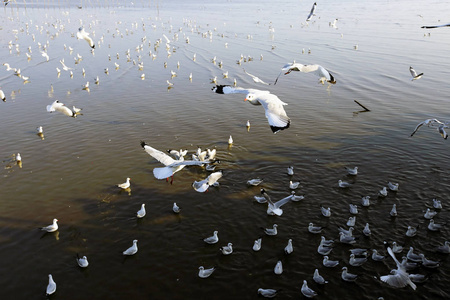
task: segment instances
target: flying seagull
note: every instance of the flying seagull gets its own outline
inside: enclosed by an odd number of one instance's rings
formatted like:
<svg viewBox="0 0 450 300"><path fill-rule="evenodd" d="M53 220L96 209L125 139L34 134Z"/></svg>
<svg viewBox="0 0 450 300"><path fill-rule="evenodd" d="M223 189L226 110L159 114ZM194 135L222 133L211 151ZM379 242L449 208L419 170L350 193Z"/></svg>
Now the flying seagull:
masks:
<svg viewBox="0 0 450 300"><path fill-rule="evenodd" d="M306 20L306 21L310 21L311 17L314 16L315 16L315 12L317 4L316 1L313 5L311 10Z"/></svg>
<svg viewBox="0 0 450 300"><path fill-rule="evenodd" d="M251 74L246 71L245 70L244 68L244 72L252 78L255 83L262 83L260 84L270 85L270 84L265 82L258 77Z"/></svg>
<svg viewBox="0 0 450 300"><path fill-rule="evenodd" d="M417 72L412 68L414 67L410 66L410 69L409 69L412 76L411 81L416 80L421 78L424 73L417 74Z"/></svg>
<svg viewBox="0 0 450 300"><path fill-rule="evenodd" d="M212 88L213 92L220 94L230 94L237 93L246 94L246 97L244 101L247 101L254 105L262 105L265 111L266 118L267 118L271 129L273 133L286 129L290 126L290 119L287 115L285 111L283 106L288 104L280 100L276 95L272 94L268 91L264 91L255 89L247 89L239 87L234 87L227 85L218 85Z"/></svg>
<svg viewBox="0 0 450 300"><path fill-rule="evenodd" d="M306 65L294 62L293 63L285 64L287 65L283 66L280 73L276 79L274 85L277 83L278 79L283 72L285 72L284 75L286 75L292 72L293 71L297 71L305 73L309 73L311 72L319 76L319 82L323 84L326 81L332 84L333 84L337 83L333 75L323 67L319 65L316 64Z"/></svg>
<svg viewBox="0 0 450 300"><path fill-rule="evenodd" d="M439 25L422 26L421 28L424 28L429 29L443 27L450 27L450 23L447 24Z"/></svg>
<svg viewBox="0 0 450 300"><path fill-rule="evenodd" d="M92 49L95 49L95 45L92 39L92 38L89 37L89 33L87 33L84 29L84 27L80 27L77 33L77 39L83 39L87 41L89 45Z"/></svg>
<svg viewBox="0 0 450 300"><path fill-rule="evenodd" d="M67 116L74 117L76 117L77 114L58 100L55 100L51 105L47 105L47 108L46 106L47 111L51 113L52 112L57 111L62 113Z"/></svg>
<svg viewBox="0 0 450 300"><path fill-rule="evenodd" d="M446 125L442 122L436 119L426 119L426 120L419 123L411 134L412 137L419 129L421 127L424 125L429 126L427 127L434 126L435 124L439 125L438 131L442 134L440 128L442 125L442 130ZM445 138L444 135L443 137Z"/></svg>

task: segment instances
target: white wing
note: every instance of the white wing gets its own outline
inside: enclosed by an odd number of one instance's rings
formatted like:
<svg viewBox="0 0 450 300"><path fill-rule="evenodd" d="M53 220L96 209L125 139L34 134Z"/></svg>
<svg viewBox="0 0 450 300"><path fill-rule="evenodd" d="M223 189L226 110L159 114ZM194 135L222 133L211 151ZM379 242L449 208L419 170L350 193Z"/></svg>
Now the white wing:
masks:
<svg viewBox="0 0 450 300"><path fill-rule="evenodd" d="M410 72L413 78L417 76L417 72L410 66Z"/></svg>
<svg viewBox="0 0 450 300"><path fill-rule="evenodd" d="M172 165L173 164L178 162L168 155L156 149L149 146L142 141L141 140L141 145L148 154L166 166ZM163 177L166 178L168 177Z"/></svg>
<svg viewBox="0 0 450 300"><path fill-rule="evenodd" d="M237 93L241 94L256 93L270 93L269 91L265 91L256 89L249 89L238 87L233 87L229 85L216 85L216 86L212 88L213 92L220 94L232 94Z"/></svg>
<svg viewBox="0 0 450 300"><path fill-rule="evenodd" d="M269 83L267 83L262 80L258 77L251 74L245 71L245 70L244 68L244 72L251 77L252 77L253 81L257 83L261 83L267 85L269 85Z"/></svg>
<svg viewBox="0 0 450 300"><path fill-rule="evenodd" d="M273 132L275 133L281 130L288 128L290 124L290 120L285 111L283 106L287 104L283 102L274 94L268 94L264 93L256 96L260 104L264 107L266 116L268 120L270 126Z"/></svg>
<svg viewBox="0 0 450 300"><path fill-rule="evenodd" d="M215 172L210 174L207 178L201 181L195 181L193 184L193 188L198 192L205 192L209 187L210 186L219 180L222 176L223 175L221 171L217 172Z"/></svg>

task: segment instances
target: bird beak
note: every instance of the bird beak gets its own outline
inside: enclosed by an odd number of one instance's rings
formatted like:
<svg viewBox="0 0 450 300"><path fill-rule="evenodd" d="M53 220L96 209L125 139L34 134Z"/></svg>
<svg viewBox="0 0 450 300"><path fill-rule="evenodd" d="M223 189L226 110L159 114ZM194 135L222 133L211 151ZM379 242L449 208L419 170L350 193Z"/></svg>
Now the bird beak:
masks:
<svg viewBox="0 0 450 300"><path fill-rule="evenodd" d="M248 100L246 97L244 100L244 102Z"/></svg>

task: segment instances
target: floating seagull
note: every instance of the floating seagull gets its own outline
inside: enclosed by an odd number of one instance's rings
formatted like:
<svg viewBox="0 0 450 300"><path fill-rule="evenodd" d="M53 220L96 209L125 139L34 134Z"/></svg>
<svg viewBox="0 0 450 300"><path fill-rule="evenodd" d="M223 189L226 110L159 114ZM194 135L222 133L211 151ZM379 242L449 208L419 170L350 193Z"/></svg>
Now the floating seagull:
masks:
<svg viewBox="0 0 450 300"><path fill-rule="evenodd" d="M351 227L351 226L354 226L355 224L356 217L349 217L349 219L347 223L347 226L350 226L348 230L343 229L345 228L340 227L338 228L339 232L341 232L348 236L353 236L352 232L353 234L354 227Z"/></svg>
<svg viewBox="0 0 450 300"><path fill-rule="evenodd" d="M252 186L256 186L262 183L263 181L263 179L255 178L257 179L252 179L247 181L247 185Z"/></svg>
<svg viewBox="0 0 450 300"><path fill-rule="evenodd" d="M123 251L123 255L128 255L128 256L136 254L138 250L137 244L138 240L133 240L133 245L127 249L128 250Z"/></svg>
<svg viewBox="0 0 450 300"><path fill-rule="evenodd" d="M340 241L341 243L352 244L356 243L356 239L355 237L346 235L344 232L341 232L339 233L340 237Z"/></svg>
<svg viewBox="0 0 450 300"><path fill-rule="evenodd" d="M310 12L306 20L307 22L310 21L312 16L315 16L315 12L317 4L315 3L317 2L315 2L312 7Z"/></svg>
<svg viewBox="0 0 450 300"><path fill-rule="evenodd" d="M356 166L353 168L345 167L349 175L357 175L358 171L358 167Z"/></svg>
<svg viewBox="0 0 450 300"><path fill-rule="evenodd" d="M392 191L398 191L399 185L400 184L396 183L388 182L388 188Z"/></svg>
<svg viewBox="0 0 450 300"><path fill-rule="evenodd" d="M200 265L199 270L198 276L201 278L206 278L208 277L214 272L215 268L215 267L209 269L205 269L203 268L205 267L201 266Z"/></svg>
<svg viewBox="0 0 450 300"><path fill-rule="evenodd" d="M287 254L291 254L293 251L292 239L289 239L288 242L287 246L284 249L285 253Z"/></svg>
<svg viewBox="0 0 450 300"><path fill-rule="evenodd" d="M212 236L202 239L208 244L214 244L218 242L219 240L218 235L218 231L214 231Z"/></svg>
<svg viewBox="0 0 450 300"><path fill-rule="evenodd" d="M347 267L343 267L342 270L341 278L345 281L352 282L356 280L358 276L358 275L350 273L348 273L348 271Z"/></svg>
<svg viewBox="0 0 450 300"><path fill-rule="evenodd" d="M387 250L389 254L393 259L396 264L397 268L398 269L393 269L389 275L385 275L380 277L380 280L394 287L401 288L406 286L409 285L415 290L416 290L416 286L411 280L408 273L406 271L405 267L397 260L393 251L389 246L387 246Z"/></svg>
<svg viewBox="0 0 450 300"><path fill-rule="evenodd" d="M339 180L338 183L339 187L342 188L348 188L352 186L353 185L349 183L341 180Z"/></svg>
<svg viewBox="0 0 450 300"><path fill-rule="evenodd" d="M325 284L329 282L325 280L319 273L318 269L315 269L314 276L313 274L313 279L316 283L321 284Z"/></svg>
<svg viewBox="0 0 450 300"><path fill-rule="evenodd" d="M47 53L43 51L41 51L41 55L45 58L46 58L46 61L49 61L49 57Z"/></svg>
<svg viewBox="0 0 450 300"><path fill-rule="evenodd" d="M292 189L297 189L300 183L301 182L294 182L290 181L289 184L289 188Z"/></svg>
<svg viewBox="0 0 450 300"><path fill-rule="evenodd" d="M428 278L428 276L427 275L419 274L409 274L409 278L410 278L412 282L417 283L421 283L425 282Z"/></svg>
<svg viewBox="0 0 450 300"><path fill-rule="evenodd" d="M358 210L357 205L351 204L349 204L349 210L351 214L358 214ZM354 226L353 224L352 226Z"/></svg>
<svg viewBox="0 0 450 300"><path fill-rule="evenodd" d="M289 166L287 169L287 172L289 176L295 175L294 174L294 167L293 166Z"/></svg>
<svg viewBox="0 0 450 300"><path fill-rule="evenodd" d="M259 288L257 293L264 297L269 298L273 298L277 295L278 291L279 290L271 289L267 289Z"/></svg>
<svg viewBox="0 0 450 300"><path fill-rule="evenodd" d="M417 74L417 73L413 68L411 65L409 69L412 76L411 81L416 80L421 78L424 73Z"/></svg>
<svg viewBox="0 0 450 300"><path fill-rule="evenodd" d="M442 227L442 225L440 224L436 224L434 221L434 219L430 219L429 226L428 224L428 229L431 231L439 231Z"/></svg>
<svg viewBox="0 0 450 300"><path fill-rule="evenodd" d="M73 69L68 67L65 65L64 59L61 59L60 62L62 66L64 71L68 71Z"/></svg>
<svg viewBox="0 0 450 300"><path fill-rule="evenodd" d="M83 39L87 41L89 45L92 49L95 49L95 45L92 39L92 38L89 37L89 33L87 33L84 29L84 27L80 27L76 35L77 37L77 39Z"/></svg>
<svg viewBox="0 0 450 300"><path fill-rule="evenodd" d="M222 172L220 171L212 173L207 177L207 178L201 181L194 181L194 183L192 185L195 191L196 190L198 192L203 192L207 191L210 186L215 184L222 176Z"/></svg>
<svg viewBox="0 0 450 300"><path fill-rule="evenodd" d="M422 259L422 266L426 267L427 268L436 268L440 266L440 263L437 261L435 261L427 259L423 253L419 254L419 255Z"/></svg>
<svg viewBox="0 0 450 300"><path fill-rule="evenodd" d="M414 253L414 248L412 247L411 246L406 256L408 260L415 262L422 262L422 257L418 254Z"/></svg>
<svg viewBox="0 0 450 300"><path fill-rule="evenodd" d="M79 256L77 252L77 256L76 260L78 265L82 268L86 268L89 264L86 256L80 257Z"/></svg>
<svg viewBox="0 0 450 300"><path fill-rule="evenodd" d="M381 261L385 259L385 256L381 255L379 255L376 249L372 249L372 260L377 261Z"/></svg>
<svg viewBox="0 0 450 300"><path fill-rule="evenodd" d="M277 224L273 224L273 228L263 228L265 233L268 235L277 235L277 226L278 226Z"/></svg>
<svg viewBox="0 0 450 300"><path fill-rule="evenodd" d="M6 101L6 97L3 91L3 89L2 91L0 87L0 99L4 101L5 103Z"/></svg>
<svg viewBox="0 0 450 300"><path fill-rule="evenodd" d="M178 212L179 214L181 210L180 208L176 203L175 201L173 204L173 209L172 207L173 212L178 214Z"/></svg>
<svg viewBox="0 0 450 300"><path fill-rule="evenodd" d="M442 209L442 204L440 200L434 198L433 200L432 198L433 202L433 207L436 209Z"/></svg>
<svg viewBox="0 0 450 300"><path fill-rule="evenodd" d="M443 245L438 246L436 249L437 252L445 254L449 254L450 252L450 243L449 241L445 241Z"/></svg>
<svg viewBox="0 0 450 300"><path fill-rule="evenodd" d="M228 243L227 246L224 246L219 249L224 255L228 255L232 253L233 252L232 243Z"/></svg>
<svg viewBox="0 0 450 300"><path fill-rule="evenodd" d="M49 281L46 290L46 295L48 296L56 292L56 284L51 274L48 275Z"/></svg>
<svg viewBox="0 0 450 300"><path fill-rule="evenodd" d="M252 251L259 251L261 248L262 242L262 238L258 238L258 239L254 241L254 244L252 249L254 250Z"/></svg>
<svg viewBox="0 0 450 300"><path fill-rule="evenodd" d="M392 248L391 248L394 253L401 253L403 251L403 247L399 245L394 241L393 243L392 241Z"/></svg>
<svg viewBox="0 0 450 300"><path fill-rule="evenodd" d="M128 189L130 186L130 178L128 178L127 177L126 182L118 184L117 185L119 188L124 189Z"/></svg>
<svg viewBox="0 0 450 300"><path fill-rule="evenodd" d="M48 232L56 232L54 231L58 230L58 223L57 225L58 220L56 218L52 220L54 221L53 222L52 224L45 227L41 227L40 230Z"/></svg>
<svg viewBox="0 0 450 300"><path fill-rule="evenodd" d="M301 291L304 296L308 298L314 298L312 297L317 296L317 293L315 291L308 287L307 282L306 280L303 280L303 284L301 288Z"/></svg>
<svg viewBox="0 0 450 300"><path fill-rule="evenodd" d="M295 195L295 191L293 191L290 193L294 196L291 198L291 200L296 202L304 199L304 196L302 195L299 196Z"/></svg>
<svg viewBox="0 0 450 300"><path fill-rule="evenodd" d="M275 266L274 269L274 273L278 275L281 275L283 271L282 262L280 261L278 261Z"/></svg>
<svg viewBox="0 0 450 300"><path fill-rule="evenodd" d="M363 196L361 202L362 206L366 207L370 206L370 196Z"/></svg>
<svg viewBox="0 0 450 300"><path fill-rule="evenodd" d="M20 153L17 153L15 159L17 163L21 163L22 160L21 157Z"/></svg>
<svg viewBox="0 0 450 300"><path fill-rule="evenodd" d="M143 141L141 141L141 145L146 152L151 156L166 166L164 167L154 168L153 171L155 178L160 179L167 179L171 176L173 182L173 174L181 170L187 165L193 165L202 166L211 162L206 160L204 161L187 161L182 158L180 160L176 160L171 157L163 152L149 146Z"/></svg>
<svg viewBox="0 0 450 300"><path fill-rule="evenodd" d="M295 63L290 63L283 66L280 73L276 79L274 85L276 84L280 76L285 71L284 75L286 75L292 72L293 71L297 71L305 73L309 73L311 72L319 76L319 82L323 84L324 84L325 81L335 85L336 81L333 75L327 71L324 67L321 66L316 64L312 65L305 65L298 63L293 62Z"/></svg>
<svg viewBox="0 0 450 300"><path fill-rule="evenodd" d="M364 230L363 228L363 233L365 236L369 236L371 235L371 231L369 227L369 223L366 223Z"/></svg>
<svg viewBox="0 0 450 300"><path fill-rule="evenodd" d="M233 140L232 136L230 135L229 139L228 140L228 145L232 145L234 141Z"/></svg>
<svg viewBox="0 0 450 300"><path fill-rule="evenodd" d="M314 224L313 223L309 223L308 230L311 233L316 234L321 232L322 231L322 227L318 226L314 226Z"/></svg>
<svg viewBox="0 0 450 300"><path fill-rule="evenodd" d="M283 210L281 209L281 205L282 206L290 201L293 195L291 195L280 200L274 203L271 199L271 198L262 187L261 192L261 193L267 201L268 205L267 212L268 215L275 215L280 216L283 214Z"/></svg>
<svg viewBox="0 0 450 300"><path fill-rule="evenodd" d="M408 228L406 232L406 236L410 237L414 237L417 233L417 227L408 226Z"/></svg>
<svg viewBox="0 0 450 300"><path fill-rule="evenodd" d="M396 204L393 204L392 208L390 212L391 217L396 217L398 215L396 207Z"/></svg>
<svg viewBox="0 0 450 300"><path fill-rule="evenodd" d="M58 100L55 100L51 105L47 105L46 110L51 113L52 112L57 111L62 113L67 116L74 117L76 117L76 113L74 112L73 111Z"/></svg>
<svg viewBox="0 0 450 300"><path fill-rule="evenodd" d="M142 204L140 209L137 213L137 218L142 218L146 215L145 204Z"/></svg>
<svg viewBox="0 0 450 300"><path fill-rule="evenodd" d="M382 190L379 191L379 196L381 196L386 197L387 195L387 188L385 187L383 187Z"/></svg>
<svg viewBox="0 0 450 300"><path fill-rule="evenodd" d="M270 85L270 84L265 82L256 76L253 75L245 71L245 70L244 68L244 72L252 78L255 83L261 83L266 85Z"/></svg>
<svg viewBox="0 0 450 300"><path fill-rule="evenodd" d="M324 256L323 261L323 265L326 267L336 267L339 263L339 261L335 261L329 260L329 257L328 256Z"/></svg>
<svg viewBox="0 0 450 300"><path fill-rule="evenodd" d="M349 264L352 266L360 266L366 262L367 262L367 258L365 257L356 257L355 254L351 253L350 255Z"/></svg>
<svg viewBox="0 0 450 300"><path fill-rule="evenodd" d="M248 100L251 104L256 105L262 105L265 111L266 118L267 118L271 129L274 133L289 128L290 124L290 120L285 111L283 106L287 104L280 100L276 95L272 94L268 91L264 91L255 89L246 89L239 87L232 87L228 85L217 85L212 89L215 93L222 94L232 94L237 93L246 94L246 97L244 101Z"/></svg>
<svg viewBox="0 0 450 300"><path fill-rule="evenodd" d="M322 215L326 217L330 217L331 215L331 211L330 207L326 208L321 205L320 208L321 206L321 211Z"/></svg>

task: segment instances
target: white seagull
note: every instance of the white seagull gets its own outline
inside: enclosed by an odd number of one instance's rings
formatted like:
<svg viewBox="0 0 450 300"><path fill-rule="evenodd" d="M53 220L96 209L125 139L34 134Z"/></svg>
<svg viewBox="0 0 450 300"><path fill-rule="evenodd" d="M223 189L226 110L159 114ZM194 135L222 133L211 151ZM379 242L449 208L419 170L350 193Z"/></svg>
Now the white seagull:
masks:
<svg viewBox="0 0 450 300"><path fill-rule="evenodd" d="M292 239L289 239L288 242L287 246L284 249L285 253L287 254L291 254L293 251Z"/></svg>
<svg viewBox="0 0 450 300"><path fill-rule="evenodd" d="M444 125L444 123L434 118L435 119L426 119L426 120L419 123L411 134L412 137L418 130L418 129L424 125L429 126L427 127L434 126L436 124L440 125Z"/></svg>
<svg viewBox="0 0 450 300"><path fill-rule="evenodd" d="M208 277L214 272L215 268L215 267L209 269L205 269L203 268L205 267L201 266L200 265L199 270L198 276L201 278L206 278Z"/></svg>
<svg viewBox="0 0 450 300"><path fill-rule="evenodd" d="M290 201L293 196L292 194L276 202L272 201L270 196L268 195L264 189L261 189L261 193L267 201L268 205L267 212L268 215L275 215L280 216L283 214L283 210L281 209L281 205L282 206Z"/></svg>
<svg viewBox="0 0 450 300"><path fill-rule="evenodd" d="M421 78L424 73L417 74L417 73L413 68L411 65L409 69L412 76L411 81L416 80Z"/></svg>
<svg viewBox="0 0 450 300"><path fill-rule="evenodd" d="M46 290L46 295L48 296L56 292L56 284L51 274L48 275L49 281Z"/></svg>
<svg viewBox="0 0 450 300"><path fill-rule="evenodd" d="M227 246L224 246L220 248L220 250L224 255L228 255L232 253L233 252L232 243L228 243Z"/></svg>
<svg viewBox="0 0 450 300"><path fill-rule="evenodd" d="M173 204L173 209L172 207L173 212L178 214L178 212L179 214L181 210L180 208L176 203L175 201Z"/></svg>
<svg viewBox="0 0 450 300"><path fill-rule="evenodd" d="M404 266L397 260L393 251L390 247L386 247L389 254L393 259L396 264L397 268L398 269L393 269L389 275L385 275L380 277L380 280L394 287L401 288L406 286L409 285L415 290L416 290L416 286L411 280L408 273L406 271Z"/></svg>
<svg viewBox="0 0 450 300"><path fill-rule="evenodd" d="M315 12L317 4L315 3L317 2L315 2L312 7L310 12L306 20L307 22L310 21L312 16L315 16Z"/></svg>
<svg viewBox="0 0 450 300"><path fill-rule="evenodd" d="M219 240L218 235L218 231L214 231L212 236L202 239L208 244L214 244L218 242Z"/></svg>
<svg viewBox="0 0 450 300"><path fill-rule="evenodd" d="M283 270L282 263L281 261L277 261L277 262L274 268L274 273L278 275L282 274Z"/></svg>
<svg viewBox="0 0 450 300"><path fill-rule="evenodd" d="M251 74L246 71L245 70L244 68L244 72L252 78L255 83L262 83L260 84L270 85L270 84L265 82L258 77Z"/></svg>
<svg viewBox="0 0 450 300"><path fill-rule="evenodd" d="M196 190L198 192L203 192L207 191L210 186L213 185L223 176L221 171L216 172L212 173L207 177L207 178L201 181L194 181L194 183L192 185L195 191Z"/></svg>
<svg viewBox="0 0 450 300"><path fill-rule="evenodd" d="M76 117L76 113L74 112L73 111L58 100L55 100L51 105L47 105L46 110L51 113L52 112L57 111L62 113L67 116L74 117Z"/></svg>
<svg viewBox="0 0 450 300"><path fill-rule="evenodd" d="M127 177L126 182L118 184L117 185L118 187L122 189L126 189L130 187L130 178L128 178Z"/></svg>
<svg viewBox="0 0 450 300"><path fill-rule="evenodd" d="M274 289L267 289L259 288L258 290L258 294L262 295L264 297L269 298L273 298L277 295L278 291Z"/></svg>
<svg viewBox="0 0 450 300"><path fill-rule="evenodd" d="M252 251L259 251L261 248L262 242L262 238L258 238L258 239L254 241L254 244L252 249L254 250Z"/></svg>
<svg viewBox="0 0 450 300"><path fill-rule="evenodd" d="M84 27L80 27L76 35L77 35L77 39L83 39L87 41L90 47L94 49L95 47L95 45L92 39L92 38L89 37L89 33L87 33L84 29Z"/></svg>
<svg viewBox="0 0 450 300"><path fill-rule="evenodd" d="M333 75L323 67L319 65L315 64L309 65L305 65L298 63L292 62L294 63L285 64L287 65L283 66L280 73L276 79L274 84L276 84L280 76L284 71L284 75L286 75L292 72L293 71L297 71L305 73L309 73L311 72L315 74L319 77L319 82L323 84L324 84L325 81L335 85L336 81Z"/></svg>
<svg viewBox="0 0 450 300"><path fill-rule="evenodd" d="M137 216L138 218L142 218L146 215L145 204L142 204L140 209L137 213Z"/></svg>
<svg viewBox="0 0 450 300"><path fill-rule="evenodd" d="M128 255L128 256L136 254L138 250L137 244L138 240L133 240L133 245L127 249L128 250L123 251L123 255Z"/></svg>
<svg viewBox="0 0 450 300"><path fill-rule="evenodd" d="M78 265L82 268L86 268L89 264L86 256L80 257L79 256L77 252L77 256L76 260Z"/></svg>
<svg viewBox="0 0 450 300"><path fill-rule="evenodd" d="M321 284L325 284L329 282L325 280L319 273L318 269L315 269L314 276L313 274L313 279L316 283Z"/></svg>
<svg viewBox="0 0 450 300"><path fill-rule="evenodd" d="M55 218L54 220L53 218L53 223L50 225L43 227L42 227L39 229L47 232L56 232L54 231L58 230L58 223L57 225L58 220Z"/></svg>
<svg viewBox="0 0 450 300"><path fill-rule="evenodd" d="M306 280L303 280L303 284L301 288L301 291L304 296L308 298L312 298L318 294L315 291L308 287L307 282Z"/></svg>
<svg viewBox="0 0 450 300"><path fill-rule="evenodd" d="M228 85L217 85L212 89L215 93L222 94L230 94L237 93L246 94L246 97L244 101L247 101L254 105L262 105L265 111L266 118L267 118L271 129L273 133L289 128L290 124L290 119L287 115L285 111L283 106L287 104L280 100L276 95L272 94L268 91L264 91L255 89L247 89L239 87L232 87Z"/></svg>

